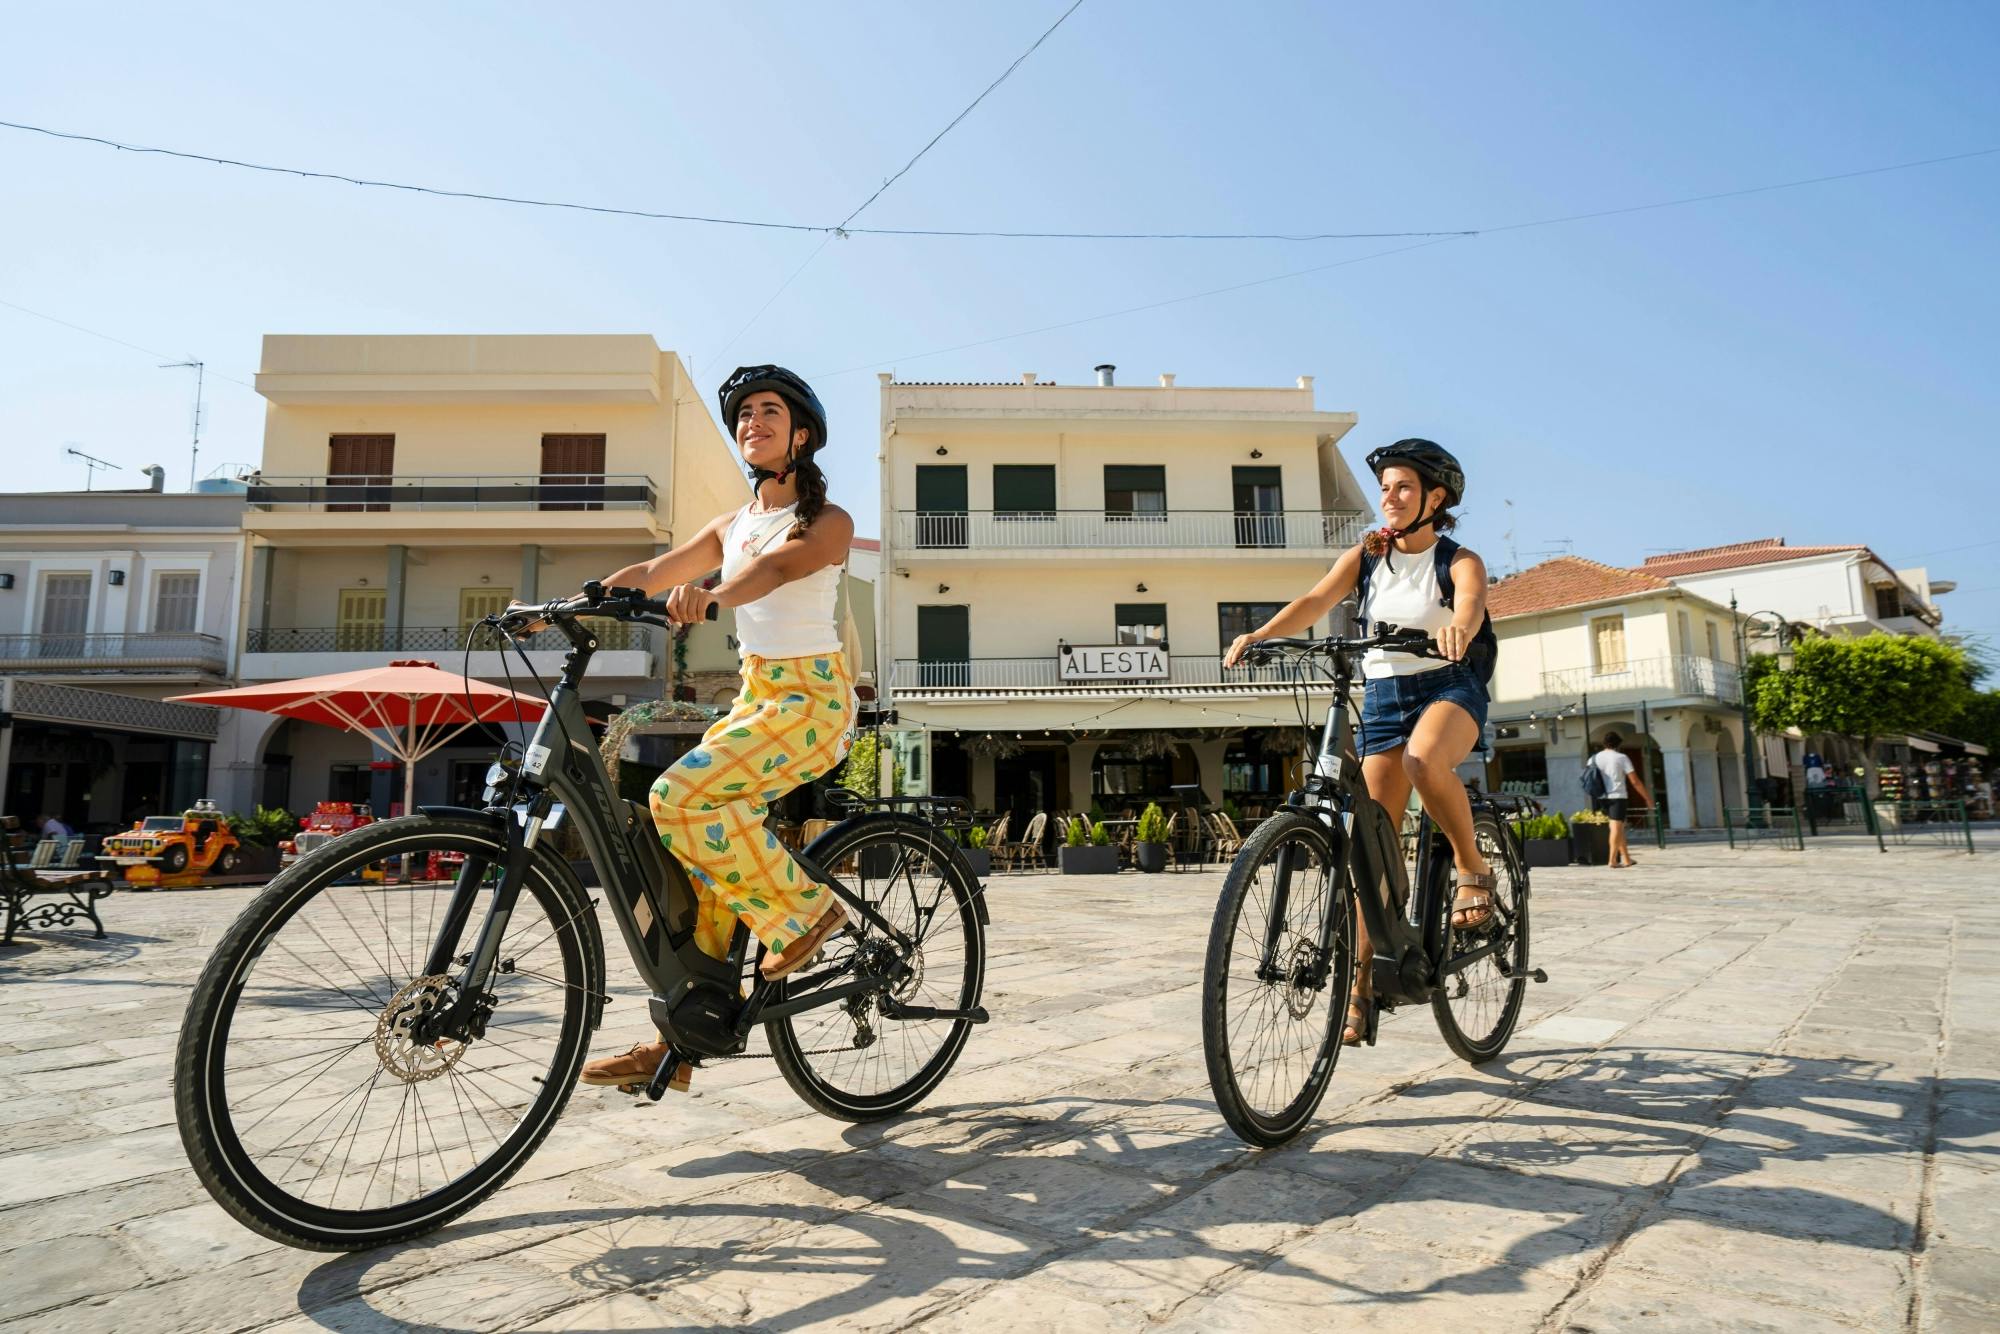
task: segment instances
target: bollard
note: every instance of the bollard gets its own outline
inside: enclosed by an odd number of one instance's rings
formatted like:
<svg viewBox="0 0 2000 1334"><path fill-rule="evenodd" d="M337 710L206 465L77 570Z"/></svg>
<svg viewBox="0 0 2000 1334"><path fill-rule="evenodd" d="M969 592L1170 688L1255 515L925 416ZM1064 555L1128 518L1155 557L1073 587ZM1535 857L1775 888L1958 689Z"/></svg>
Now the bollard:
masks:
<svg viewBox="0 0 2000 1334"><path fill-rule="evenodd" d="M1800 808L1794 804L1792 811L1794 834L1794 840L1799 850L1804 851L1804 835L1801 823L1801 815Z"/></svg>
<svg viewBox="0 0 2000 1334"><path fill-rule="evenodd" d="M1876 811L1875 799L1869 796L1864 789L1862 799L1866 827L1877 839L1879 852L1886 853L1886 845L1881 831L1879 818Z"/></svg>
<svg viewBox="0 0 2000 1334"><path fill-rule="evenodd" d="M1731 850L1736 847L1732 822L1730 816L1730 809L1724 806L1722 810L1726 836Z"/></svg>
<svg viewBox="0 0 2000 1334"><path fill-rule="evenodd" d="M1962 828L1964 833L1968 855L1975 855L1975 849L1968 811L1967 803L1960 799L1956 804Z"/></svg>

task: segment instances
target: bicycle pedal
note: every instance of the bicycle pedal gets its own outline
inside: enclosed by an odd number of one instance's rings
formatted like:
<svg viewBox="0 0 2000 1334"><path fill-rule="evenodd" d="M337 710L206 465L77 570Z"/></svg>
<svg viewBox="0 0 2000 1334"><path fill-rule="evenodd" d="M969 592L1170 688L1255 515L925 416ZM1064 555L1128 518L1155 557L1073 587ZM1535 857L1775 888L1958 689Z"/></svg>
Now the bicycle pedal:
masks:
<svg viewBox="0 0 2000 1334"><path fill-rule="evenodd" d="M1541 983L1545 983L1549 980L1546 973L1543 969L1537 968L1531 971L1529 975L1534 982Z"/></svg>

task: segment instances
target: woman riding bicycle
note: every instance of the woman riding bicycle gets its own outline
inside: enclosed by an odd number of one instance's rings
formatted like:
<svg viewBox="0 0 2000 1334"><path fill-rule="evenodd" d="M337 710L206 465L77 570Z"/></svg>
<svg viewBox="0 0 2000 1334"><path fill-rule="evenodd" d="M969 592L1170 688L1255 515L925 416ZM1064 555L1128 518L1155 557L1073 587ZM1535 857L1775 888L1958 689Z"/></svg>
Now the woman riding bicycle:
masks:
<svg viewBox="0 0 2000 1334"><path fill-rule="evenodd" d="M1478 555L1443 536L1457 523L1450 510L1464 498L1464 472L1453 455L1427 439L1405 439L1370 453L1367 462L1378 479L1385 526L1342 555L1315 587L1228 647L1223 664L1234 667L1255 642L1303 633L1359 587L1364 587L1357 618L1364 632L1380 623L1430 632L1441 658L1375 649L1362 661L1365 685L1357 750L1369 796L1399 820L1413 787L1453 848L1457 889L1450 921L1460 931L1479 931L1491 921L1496 876L1478 847L1469 799L1454 771L1478 742L1486 717L1494 640L1486 614L1487 570ZM1370 969L1357 969L1342 1042L1358 1046L1369 1029ZM1373 954L1364 920L1359 924L1358 957Z"/></svg>
<svg viewBox="0 0 2000 1334"><path fill-rule="evenodd" d="M702 901L696 944L712 958L725 959L739 919L767 949L760 973L773 981L808 963L847 919L836 898L804 872L763 822L770 803L839 765L854 740L854 665L846 661L835 616L839 577L854 533L850 515L827 501L827 478L812 458L828 437L825 411L806 381L780 366L739 367L718 390L722 420L730 425L754 489L750 503L710 520L693 538L663 555L605 576L605 586L635 587L665 598L669 620L686 625L702 621L711 604L735 608L744 688L733 709L652 785L649 804L663 844L687 869ZM608 1087L644 1083L659 1068L668 1044L654 1041L585 1065L580 1082ZM719 566L723 578L712 590L693 583ZM689 1065L681 1065L670 1087L685 1092Z"/></svg>

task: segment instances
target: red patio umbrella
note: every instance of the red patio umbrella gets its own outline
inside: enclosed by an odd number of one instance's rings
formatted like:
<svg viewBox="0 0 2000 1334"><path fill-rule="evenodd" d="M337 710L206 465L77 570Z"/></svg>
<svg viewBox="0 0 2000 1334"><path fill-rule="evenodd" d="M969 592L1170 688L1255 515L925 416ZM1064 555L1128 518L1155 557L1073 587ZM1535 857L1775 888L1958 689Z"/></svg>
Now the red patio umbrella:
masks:
<svg viewBox="0 0 2000 1334"><path fill-rule="evenodd" d="M539 720L548 707L544 700L440 670L433 661L395 660L385 667L170 697L175 701L247 709L345 729L362 734L403 763L405 770L404 813L414 812L414 765L472 725L489 722Z"/></svg>

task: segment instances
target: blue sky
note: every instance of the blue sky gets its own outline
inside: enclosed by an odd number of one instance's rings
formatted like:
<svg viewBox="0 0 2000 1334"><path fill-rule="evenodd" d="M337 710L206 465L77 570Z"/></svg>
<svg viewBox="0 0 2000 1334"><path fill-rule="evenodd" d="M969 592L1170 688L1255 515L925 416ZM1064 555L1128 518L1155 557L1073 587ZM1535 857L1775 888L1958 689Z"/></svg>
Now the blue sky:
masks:
<svg viewBox="0 0 2000 1334"><path fill-rule="evenodd" d="M830 242L740 338L738 333L819 238L439 200L145 157L0 130L0 299L170 355L153 357L0 306L0 436L25 487L80 485L67 443L133 468L158 460L185 483L190 384L152 363L198 355L211 365L202 467L257 458L262 403L248 388L263 332L649 332L688 359L705 385L739 362L776 359L815 377L834 415L835 494L875 531L876 369L914 379L1087 378L1105 360L1129 379L1255 385L1315 374L1321 408L1357 411L1356 447L1421 433L1458 450L1473 478L1462 535L1499 566L1558 548L1623 564L1654 551L1782 534L1796 543L1857 542L1957 581L1946 624L2000 641L1999 382L2000 155L1676 208L1486 235L1365 259L1406 242L1074 242L858 237ZM1121 230L1309 231L1485 228L2000 147L2000 12L1987 5L1173 4L1090 0L859 221L879 226ZM843 219L1053 21L1068 0L1001 5L427 6L356 4L302 14L229 6L17 9L0 53L0 119L253 160L479 191L814 223ZM1320 272L1084 324L1074 320L1347 260ZM922 354L1058 324L1069 326L935 356Z"/></svg>

